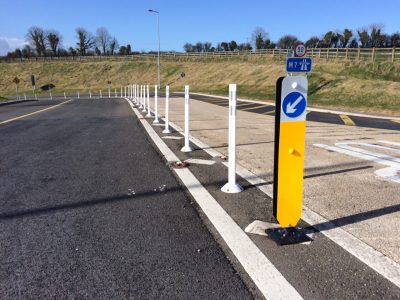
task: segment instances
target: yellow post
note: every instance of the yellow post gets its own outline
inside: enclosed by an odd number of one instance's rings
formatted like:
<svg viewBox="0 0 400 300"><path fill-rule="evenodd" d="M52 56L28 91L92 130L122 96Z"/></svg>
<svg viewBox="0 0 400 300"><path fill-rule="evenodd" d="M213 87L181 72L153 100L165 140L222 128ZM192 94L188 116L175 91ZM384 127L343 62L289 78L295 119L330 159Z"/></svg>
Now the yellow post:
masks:
<svg viewBox="0 0 400 300"><path fill-rule="evenodd" d="M278 80L277 87L277 96L275 126L275 144L274 167L274 189L273 193L274 215L280 225L284 228L296 227L301 217L303 190L304 154L305 145L306 117L308 81L305 76L294 76L292 77L283 77Z"/></svg>

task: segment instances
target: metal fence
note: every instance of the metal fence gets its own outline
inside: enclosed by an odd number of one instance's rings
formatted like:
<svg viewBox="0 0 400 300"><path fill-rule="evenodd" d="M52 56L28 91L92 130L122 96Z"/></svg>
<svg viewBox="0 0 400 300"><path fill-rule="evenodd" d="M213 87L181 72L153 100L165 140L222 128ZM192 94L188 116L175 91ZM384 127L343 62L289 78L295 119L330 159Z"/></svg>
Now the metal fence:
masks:
<svg viewBox="0 0 400 300"><path fill-rule="evenodd" d="M316 59L352 61L383 62L393 62L400 61L400 48L313 48L308 50L307 56ZM279 59L285 59L292 50L284 49L265 49L254 51L227 51L205 52L192 52L188 53L178 52L163 52L159 55L164 58L221 58L250 58L269 57ZM137 54L122 56L81 56L51 57L17 58L14 59L2 58L0 61L4 63L9 62L21 62L44 61L89 61L112 60L139 59L152 59L157 57L157 54L150 53L137 53Z"/></svg>

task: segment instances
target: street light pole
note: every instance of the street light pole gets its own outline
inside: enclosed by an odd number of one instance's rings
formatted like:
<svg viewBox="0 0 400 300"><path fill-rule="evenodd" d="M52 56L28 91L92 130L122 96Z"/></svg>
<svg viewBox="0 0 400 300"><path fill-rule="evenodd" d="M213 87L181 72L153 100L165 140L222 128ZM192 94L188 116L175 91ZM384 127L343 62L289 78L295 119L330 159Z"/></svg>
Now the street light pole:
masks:
<svg viewBox="0 0 400 300"><path fill-rule="evenodd" d="M159 12L151 9L147 10L152 13L156 13L157 15L157 21L158 39L158 89L162 88L161 87L160 76L160 33L159 16Z"/></svg>

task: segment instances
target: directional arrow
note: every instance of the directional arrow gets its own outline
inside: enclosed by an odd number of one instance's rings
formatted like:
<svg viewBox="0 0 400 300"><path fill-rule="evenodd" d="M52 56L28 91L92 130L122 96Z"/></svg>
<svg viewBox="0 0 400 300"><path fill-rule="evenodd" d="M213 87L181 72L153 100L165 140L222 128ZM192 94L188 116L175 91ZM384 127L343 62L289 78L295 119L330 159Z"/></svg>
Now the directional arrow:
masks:
<svg viewBox="0 0 400 300"><path fill-rule="evenodd" d="M303 97L304 96L300 96L292 103L288 103L286 108L287 114L291 114L296 112L296 106L302 101Z"/></svg>

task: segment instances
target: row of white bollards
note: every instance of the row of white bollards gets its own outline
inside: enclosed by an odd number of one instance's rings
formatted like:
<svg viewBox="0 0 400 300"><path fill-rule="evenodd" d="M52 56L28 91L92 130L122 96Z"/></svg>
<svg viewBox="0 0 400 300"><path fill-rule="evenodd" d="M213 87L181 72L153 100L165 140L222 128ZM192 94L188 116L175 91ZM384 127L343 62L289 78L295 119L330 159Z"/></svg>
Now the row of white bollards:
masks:
<svg viewBox="0 0 400 300"><path fill-rule="evenodd" d="M228 148L228 182L220 189L226 193L238 193L244 190L236 181L236 124L237 88L237 84L229 84L229 119ZM151 117L151 110L149 97L149 85L133 85L132 90L131 97L135 104L141 109L143 113L147 112L146 117ZM185 84L184 103L184 145L181 149L182 152L189 152L194 151L190 145L190 99L189 86ZM169 106L170 90L169 86L166 86L165 103L165 127L162 133L167 134L171 133L169 126ZM154 105L154 119L153 124L159 124L158 107L158 86L155 84Z"/></svg>

